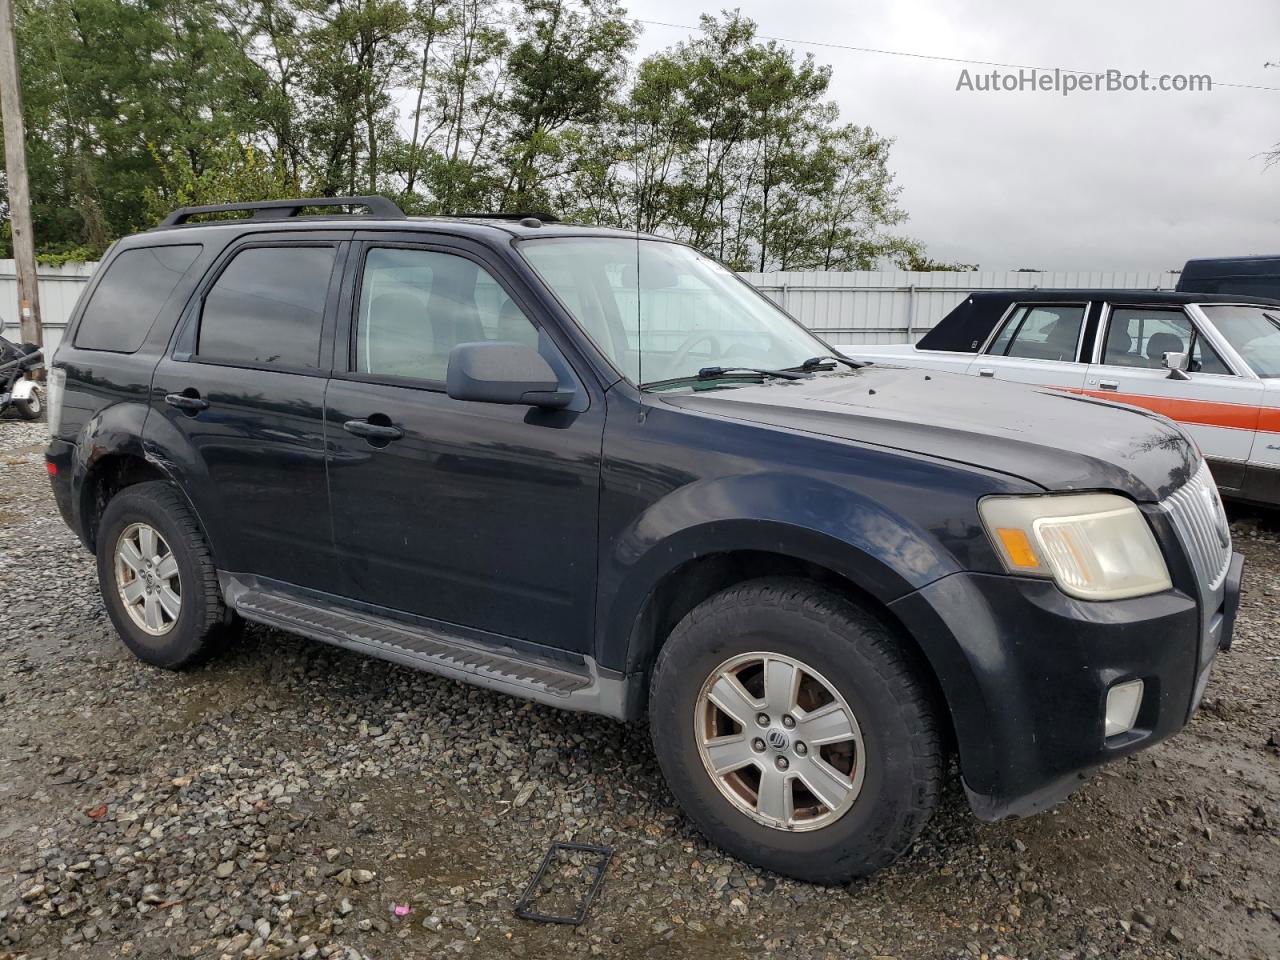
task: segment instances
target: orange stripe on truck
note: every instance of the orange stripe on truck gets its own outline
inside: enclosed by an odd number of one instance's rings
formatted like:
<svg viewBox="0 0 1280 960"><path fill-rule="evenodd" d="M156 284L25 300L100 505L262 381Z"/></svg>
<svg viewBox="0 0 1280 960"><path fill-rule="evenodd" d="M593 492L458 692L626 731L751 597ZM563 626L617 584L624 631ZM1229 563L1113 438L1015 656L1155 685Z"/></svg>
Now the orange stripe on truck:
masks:
<svg viewBox="0 0 1280 960"><path fill-rule="evenodd" d="M1125 393L1107 390L1090 390L1079 388L1056 387L1072 393L1138 406L1157 412L1179 422L1250 431L1259 429L1268 432L1280 432L1280 409L1266 408L1252 405Z"/></svg>

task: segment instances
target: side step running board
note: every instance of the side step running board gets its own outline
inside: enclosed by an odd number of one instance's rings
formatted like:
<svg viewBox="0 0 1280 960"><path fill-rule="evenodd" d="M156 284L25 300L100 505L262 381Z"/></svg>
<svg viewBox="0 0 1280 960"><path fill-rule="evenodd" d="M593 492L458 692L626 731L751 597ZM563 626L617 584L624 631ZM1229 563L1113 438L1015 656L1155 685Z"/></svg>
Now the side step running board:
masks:
<svg viewBox="0 0 1280 960"><path fill-rule="evenodd" d="M224 574L220 576L225 601L246 619L390 661L566 709L600 713L621 718L625 716L625 684L621 678L602 677L590 657L582 667L523 655L508 647L492 648L442 632L295 596Z"/></svg>

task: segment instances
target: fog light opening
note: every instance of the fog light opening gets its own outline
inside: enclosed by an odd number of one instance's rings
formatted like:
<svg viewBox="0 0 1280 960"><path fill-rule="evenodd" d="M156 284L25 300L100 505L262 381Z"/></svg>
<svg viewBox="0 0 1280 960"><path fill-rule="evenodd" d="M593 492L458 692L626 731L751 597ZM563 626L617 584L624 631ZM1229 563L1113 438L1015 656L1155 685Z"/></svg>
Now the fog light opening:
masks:
<svg viewBox="0 0 1280 960"><path fill-rule="evenodd" d="M1135 726L1142 701L1145 683L1139 679L1114 685L1108 692L1106 703L1104 736L1108 738L1131 731Z"/></svg>

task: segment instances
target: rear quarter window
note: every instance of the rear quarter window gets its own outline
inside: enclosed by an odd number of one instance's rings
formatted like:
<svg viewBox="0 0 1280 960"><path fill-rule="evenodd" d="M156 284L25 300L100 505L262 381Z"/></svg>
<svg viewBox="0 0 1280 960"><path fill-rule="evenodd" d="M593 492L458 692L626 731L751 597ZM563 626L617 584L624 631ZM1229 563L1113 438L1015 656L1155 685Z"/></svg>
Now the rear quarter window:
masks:
<svg viewBox="0 0 1280 960"><path fill-rule="evenodd" d="M196 260L202 248L199 244L131 248L122 252L111 261L85 307L75 335L74 346L78 349L133 353L141 346L165 303Z"/></svg>

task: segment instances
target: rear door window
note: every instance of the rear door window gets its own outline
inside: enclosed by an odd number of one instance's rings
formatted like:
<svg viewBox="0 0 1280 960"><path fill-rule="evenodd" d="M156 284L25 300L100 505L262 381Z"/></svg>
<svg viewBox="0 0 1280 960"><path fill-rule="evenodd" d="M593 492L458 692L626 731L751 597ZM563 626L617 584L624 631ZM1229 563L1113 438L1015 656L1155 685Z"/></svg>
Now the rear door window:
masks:
<svg viewBox="0 0 1280 960"><path fill-rule="evenodd" d="M123 251L111 261L85 307L75 335L74 346L78 349L133 353L140 348L165 303L203 249L197 244L133 248Z"/></svg>
<svg viewBox="0 0 1280 960"><path fill-rule="evenodd" d="M336 249L328 245L246 248L237 253L206 293L200 320L196 354L199 359L235 365L278 367L305 370L318 368L324 312Z"/></svg>
<svg viewBox="0 0 1280 960"><path fill-rule="evenodd" d="M987 352L991 356L1073 362L1077 359L1077 351L1086 305L1053 305L1020 305L1014 310Z"/></svg>

